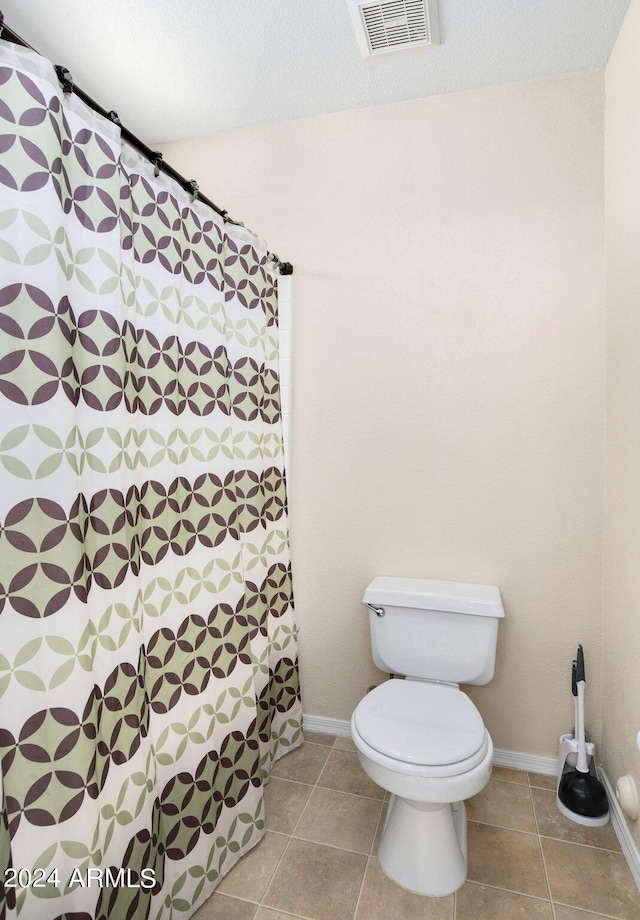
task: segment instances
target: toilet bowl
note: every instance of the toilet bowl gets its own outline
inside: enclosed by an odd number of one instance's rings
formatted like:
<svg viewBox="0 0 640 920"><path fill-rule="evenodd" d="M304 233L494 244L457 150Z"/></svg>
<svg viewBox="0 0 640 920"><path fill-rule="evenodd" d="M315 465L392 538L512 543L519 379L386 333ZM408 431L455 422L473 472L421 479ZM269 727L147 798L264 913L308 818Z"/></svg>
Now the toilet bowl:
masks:
<svg viewBox="0 0 640 920"><path fill-rule="evenodd" d="M378 852L381 868L389 878L417 894L435 896L446 896L460 887L466 879L467 857L465 800L479 793L490 779L494 746L476 706L460 688L459 683L482 685L490 682L494 673L499 619L505 616L500 594L495 586L384 576L373 579L362 598L368 608L373 661L381 671L406 677L386 681L365 696L352 714L351 729L361 766L370 778L391 794Z"/></svg>
<svg viewBox="0 0 640 920"><path fill-rule="evenodd" d="M454 685L407 679L387 681L369 693L354 711L351 722L352 736L362 768L373 781L391 794L378 852L381 869L395 882L419 895L444 896L458 889L465 882L467 866L465 800L483 790L491 775L493 744L478 711L470 699Z"/></svg>

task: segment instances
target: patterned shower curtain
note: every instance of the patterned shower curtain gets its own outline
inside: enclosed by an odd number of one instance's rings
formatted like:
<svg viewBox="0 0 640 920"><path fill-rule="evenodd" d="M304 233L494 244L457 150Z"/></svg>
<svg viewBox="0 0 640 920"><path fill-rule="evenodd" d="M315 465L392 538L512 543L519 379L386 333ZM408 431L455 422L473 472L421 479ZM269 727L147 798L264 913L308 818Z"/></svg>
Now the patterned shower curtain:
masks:
<svg viewBox="0 0 640 920"><path fill-rule="evenodd" d="M263 787L273 761L302 741L293 613L279 398L276 288L265 250L250 233L228 224L189 196L121 141L118 127L89 110L75 95L64 95L50 62L31 52L0 41L0 780L2 795L0 870L5 883L0 918L99 920L188 918L231 867L264 833Z"/></svg>

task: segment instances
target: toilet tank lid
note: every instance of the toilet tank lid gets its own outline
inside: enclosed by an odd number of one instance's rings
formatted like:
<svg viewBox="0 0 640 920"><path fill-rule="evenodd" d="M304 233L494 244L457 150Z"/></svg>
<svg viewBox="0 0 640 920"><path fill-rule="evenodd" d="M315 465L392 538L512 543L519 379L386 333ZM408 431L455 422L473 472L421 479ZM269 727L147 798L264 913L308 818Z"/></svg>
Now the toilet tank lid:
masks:
<svg viewBox="0 0 640 920"><path fill-rule="evenodd" d="M363 598L364 603L383 606L409 607L492 617L504 617L505 613L499 590L496 586L423 579L380 576L374 579L365 590Z"/></svg>

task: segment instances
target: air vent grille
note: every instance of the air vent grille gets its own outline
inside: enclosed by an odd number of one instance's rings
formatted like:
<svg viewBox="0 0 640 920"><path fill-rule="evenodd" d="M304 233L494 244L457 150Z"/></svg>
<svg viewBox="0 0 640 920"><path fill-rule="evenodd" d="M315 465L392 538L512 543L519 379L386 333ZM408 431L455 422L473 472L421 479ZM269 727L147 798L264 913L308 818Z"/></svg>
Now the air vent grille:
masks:
<svg viewBox="0 0 640 920"><path fill-rule="evenodd" d="M346 0L355 30L361 54L364 58L440 44L438 11L438 0L367 0Z"/></svg>
<svg viewBox="0 0 640 920"><path fill-rule="evenodd" d="M430 33L424 0L388 0L385 2L365 5L361 7L369 49L372 54L410 44L430 42Z"/></svg>

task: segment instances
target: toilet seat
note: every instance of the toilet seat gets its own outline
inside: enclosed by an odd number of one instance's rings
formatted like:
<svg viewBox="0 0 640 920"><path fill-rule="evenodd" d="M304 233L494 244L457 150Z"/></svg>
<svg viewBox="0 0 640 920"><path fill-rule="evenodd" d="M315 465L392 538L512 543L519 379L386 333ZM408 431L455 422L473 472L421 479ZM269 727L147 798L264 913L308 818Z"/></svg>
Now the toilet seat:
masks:
<svg viewBox="0 0 640 920"><path fill-rule="evenodd" d="M410 775L428 777L442 777L459 775L472 769L485 758L489 742L489 737L480 714L470 699L455 686L412 680L389 680L366 695L356 708L352 718L352 729L356 746L372 760L382 766Z"/></svg>

